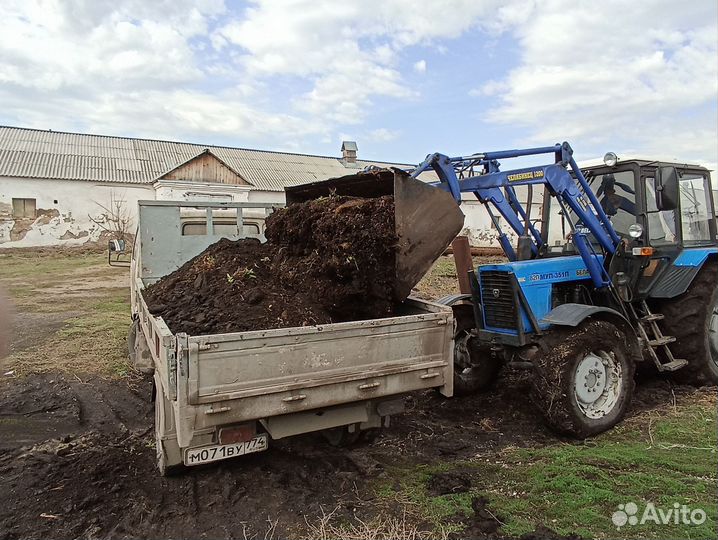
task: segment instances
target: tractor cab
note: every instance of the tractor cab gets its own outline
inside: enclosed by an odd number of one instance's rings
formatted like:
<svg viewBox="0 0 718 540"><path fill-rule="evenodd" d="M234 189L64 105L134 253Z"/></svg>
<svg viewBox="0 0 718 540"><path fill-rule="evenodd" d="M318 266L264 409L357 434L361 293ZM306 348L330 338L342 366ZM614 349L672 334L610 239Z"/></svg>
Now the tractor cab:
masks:
<svg viewBox="0 0 718 540"><path fill-rule="evenodd" d="M621 161L611 152L604 158L604 165L583 169L584 174L617 232L622 237L639 239L646 245L658 249L675 246L690 247L716 245L715 207L710 172L702 166L636 159Z"/></svg>
<svg viewBox="0 0 718 540"><path fill-rule="evenodd" d="M610 272L615 284L617 272L622 272L627 278L627 288L635 299L656 298L672 298L683 293L718 244L718 232L716 228L716 211L710 172L702 166L638 159L620 160L611 152L604 157L604 165L585 168L582 172L616 232L625 241L611 260Z"/></svg>

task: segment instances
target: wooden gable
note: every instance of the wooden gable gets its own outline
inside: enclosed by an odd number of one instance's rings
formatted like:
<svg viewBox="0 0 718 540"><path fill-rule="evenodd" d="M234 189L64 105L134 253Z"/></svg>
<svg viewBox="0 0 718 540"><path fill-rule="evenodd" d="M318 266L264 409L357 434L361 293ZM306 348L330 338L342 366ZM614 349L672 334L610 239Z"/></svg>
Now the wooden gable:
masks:
<svg viewBox="0 0 718 540"><path fill-rule="evenodd" d="M205 151L158 178L160 180L188 181L192 182L213 183L237 185L251 185L245 180L226 165L208 150Z"/></svg>

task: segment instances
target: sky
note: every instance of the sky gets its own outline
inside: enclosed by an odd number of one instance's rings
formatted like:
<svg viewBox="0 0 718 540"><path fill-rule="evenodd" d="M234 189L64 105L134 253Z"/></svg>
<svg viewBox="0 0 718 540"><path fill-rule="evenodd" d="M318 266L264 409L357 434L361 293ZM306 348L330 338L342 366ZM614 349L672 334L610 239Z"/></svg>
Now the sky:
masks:
<svg viewBox="0 0 718 540"><path fill-rule="evenodd" d="M338 156L342 140L356 140L360 158L416 164L433 151L456 155L570 141L578 161L602 156L606 151L701 163L715 170L718 159L718 1L628 0L446 0L442 1L378 0L259 0L248 2L213 0L78 0L57 1L3 0L0 4L0 125L170 140Z"/></svg>

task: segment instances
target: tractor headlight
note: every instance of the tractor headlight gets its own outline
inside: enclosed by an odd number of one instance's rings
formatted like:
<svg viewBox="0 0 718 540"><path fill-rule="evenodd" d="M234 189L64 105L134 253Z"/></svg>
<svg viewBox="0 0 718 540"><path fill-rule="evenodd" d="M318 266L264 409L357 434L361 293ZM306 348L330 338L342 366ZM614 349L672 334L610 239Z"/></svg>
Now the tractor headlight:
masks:
<svg viewBox="0 0 718 540"><path fill-rule="evenodd" d="M640 224L636 223L632 225L631 225L628 230L629 234L632 238L636 239L640 238L643 234L644 230L643 226Z"/></svg>
<svg viewBox="0 0 718 540"><path fill-rule="evenodd" d="M604 155L604 156L603 160L606 166L613 167L617 164L618 160L618 156L613 152L609 152Z"/></svg>

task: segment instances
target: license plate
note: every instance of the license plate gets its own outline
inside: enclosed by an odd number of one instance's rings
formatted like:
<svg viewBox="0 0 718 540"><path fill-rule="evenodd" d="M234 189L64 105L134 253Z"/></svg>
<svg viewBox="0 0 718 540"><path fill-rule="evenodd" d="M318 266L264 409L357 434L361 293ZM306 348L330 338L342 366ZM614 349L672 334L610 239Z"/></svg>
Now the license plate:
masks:
<svg viewBox="0 0 718 540"><path fill-rule="evenodd" d="M184 464L189 466L202 464L211 462L240 456L251 453L263 451L268 448L268 435L264 433L256 436L252 439L248 441L234 444L207 446L187 449L185 452Z"/></svg>

